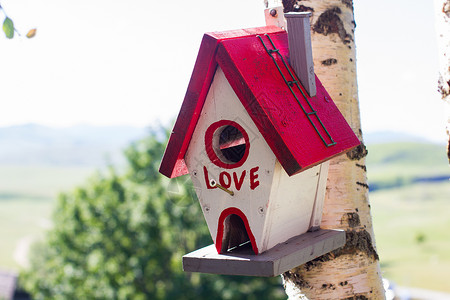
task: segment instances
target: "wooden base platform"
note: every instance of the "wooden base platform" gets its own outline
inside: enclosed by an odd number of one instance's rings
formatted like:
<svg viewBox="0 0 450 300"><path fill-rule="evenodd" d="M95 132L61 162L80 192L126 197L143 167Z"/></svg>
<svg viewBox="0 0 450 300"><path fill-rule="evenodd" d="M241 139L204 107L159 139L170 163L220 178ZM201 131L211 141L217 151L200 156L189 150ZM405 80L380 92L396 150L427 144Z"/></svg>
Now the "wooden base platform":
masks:
<svg viewBox="0 0 450 300"><path fill-rule="evenodd" d="M197 272L230 275L263 276L266 277L277 276L289 270L345 245L345 232L342 230L328 230L320 229L313 232L308 232L293 238L284 243L278 245L259 255L254 255L250 246L238 248L224 254L217 254L214 244L192 252L183 256L183 268L185 272Z"/></svg>

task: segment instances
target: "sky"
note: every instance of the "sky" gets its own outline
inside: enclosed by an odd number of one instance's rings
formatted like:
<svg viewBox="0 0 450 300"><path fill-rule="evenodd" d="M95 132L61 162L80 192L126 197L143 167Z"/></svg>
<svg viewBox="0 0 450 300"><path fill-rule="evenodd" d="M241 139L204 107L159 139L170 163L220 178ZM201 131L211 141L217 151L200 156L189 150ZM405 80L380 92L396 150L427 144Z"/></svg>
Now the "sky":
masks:
<svg viewBox="0 0 450 300"><path fill-rule="evenodd" d="M185 93L203 33L207 32L260 26L264 25L264 0L239 0L217 1L213 0L173 1L132 0L128 1L106 0L0 0L2 5L20 33L24 36L29 29L37 27L37 36L31 40L21 37L10 40L0 36L0 127L30 123L35 123L57 127L64 127L79 124L102 125L129 125L143 127L158 123L169 124L177 115ZM363 1L355 1L356 37L359 95L363 132L396 131L420 136L444 143L446 119L443 104L437 92L438 62L433 4L431 0Z"/></svg>

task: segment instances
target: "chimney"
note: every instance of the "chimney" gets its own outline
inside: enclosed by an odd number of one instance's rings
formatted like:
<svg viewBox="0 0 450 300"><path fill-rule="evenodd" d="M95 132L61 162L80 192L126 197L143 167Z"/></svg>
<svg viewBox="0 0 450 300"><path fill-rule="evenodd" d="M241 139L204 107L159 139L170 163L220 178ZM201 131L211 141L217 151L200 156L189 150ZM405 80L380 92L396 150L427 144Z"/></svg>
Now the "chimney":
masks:
<svg viewBox="0 0 450 300"><path fill-rule="evenodd" d="M316 89L314 67L313 62L311 42L310 23L309 19L312 13L308 12L290 12L285 14L284 13L287 23L288 39L289 45L290 59L290 63L301 83L308 93L310 97L316 96Z"/></svg>

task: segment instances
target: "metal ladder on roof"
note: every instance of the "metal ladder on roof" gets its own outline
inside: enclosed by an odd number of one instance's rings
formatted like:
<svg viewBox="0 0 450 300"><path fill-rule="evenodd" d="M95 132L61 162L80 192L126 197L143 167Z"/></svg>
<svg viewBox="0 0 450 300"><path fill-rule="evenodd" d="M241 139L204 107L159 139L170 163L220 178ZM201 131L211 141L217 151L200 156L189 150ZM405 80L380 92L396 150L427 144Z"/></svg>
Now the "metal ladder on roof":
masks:
<svg viewBox="0 0 450 300"><path fill-rule="evenodd" d="M325 127L323 123L320 119L304 92L299 86L299 82L292 73L287 64L284 58L279 51L275 46L272 40L268 34L263 35L267 37L273 49L268 49L268 48L260 35L255 36L260 40L266 51L272 59L279 72L289 89L291 93L294 97L316 132L326 147L334 146L336 143L331 136L329 132ZM293 89L293 85L300 91L310 110L309 113L305 108L303 104L301 103ZM275 55L279 56L284 66L288 72L290 80L287 79L276 60ZM315 117L319 125L322 129L325 134L325 136L321 133L319 129L313 121L312 117Z"/></svg>

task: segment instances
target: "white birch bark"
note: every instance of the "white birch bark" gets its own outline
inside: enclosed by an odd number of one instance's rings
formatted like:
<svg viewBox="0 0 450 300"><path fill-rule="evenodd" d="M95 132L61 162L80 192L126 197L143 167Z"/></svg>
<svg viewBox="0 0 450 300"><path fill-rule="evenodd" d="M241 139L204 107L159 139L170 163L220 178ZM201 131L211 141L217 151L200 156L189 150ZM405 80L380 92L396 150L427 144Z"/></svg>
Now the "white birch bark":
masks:
<svg viewBox="0 0 450 300"><path fill-rule="evenodd" d="M384 291L382 286L380 269L376 249L369 204L365 162L366 148L362 146L347 155L343 155L331 161L327 186L327 190L321 227L329 229L334 228L344 229L347 233L347 242L346 246L283 274L285 289L290 299L384 299ZM312 42L315 71L356 134L362 140L357 90L354 34L355 24L353 16L353 0L283 0L284 11L311 11ZM277 4L276 1L269 1L269 5Z"/></svg>
<svg viewBox="0 0 450 300"><path fill-rule="evenodd" d="M442 98L446 102L447 112L447 133L449 138L447 150L447 154L450 164L450 0L435 0L436 16L436 26L438 37L438 42L439 60L440 70L438 88Z"/></svg>

